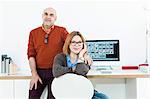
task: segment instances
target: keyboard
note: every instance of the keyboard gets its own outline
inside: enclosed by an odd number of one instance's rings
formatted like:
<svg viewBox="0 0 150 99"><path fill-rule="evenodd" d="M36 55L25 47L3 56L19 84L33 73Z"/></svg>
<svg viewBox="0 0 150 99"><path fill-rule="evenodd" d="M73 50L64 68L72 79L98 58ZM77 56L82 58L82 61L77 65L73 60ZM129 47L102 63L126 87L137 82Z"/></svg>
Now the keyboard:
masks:
<svg viewBox="0 0 150 99"><path fill-rule="evenodd" d="M92 68L90 69L97 70L112 70L113 69L111 65L94 65L90 67Z"/></svg>

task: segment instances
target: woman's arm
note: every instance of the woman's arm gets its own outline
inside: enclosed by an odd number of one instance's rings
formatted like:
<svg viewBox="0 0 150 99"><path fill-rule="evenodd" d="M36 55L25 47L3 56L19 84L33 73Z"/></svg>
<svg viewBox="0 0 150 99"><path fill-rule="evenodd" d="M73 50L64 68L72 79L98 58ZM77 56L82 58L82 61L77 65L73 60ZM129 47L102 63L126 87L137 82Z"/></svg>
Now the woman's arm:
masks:
<svg viewBox="0 0 150 99"><path fill-rule="evenodd" d="M86 75L90 69L90 66L84 63L78 63L75 69L74 73L81 75L86 76Z"/></svg>
<svg viewBox="0 0 150 99"><path fill-rule="evenodd" d="M58 77L67 73L72 72L72 69L68 67L67 67L65 63L66 59L63 55L64 54L59 54L55 56L53 66L53 75L54 77Z"/></svg>

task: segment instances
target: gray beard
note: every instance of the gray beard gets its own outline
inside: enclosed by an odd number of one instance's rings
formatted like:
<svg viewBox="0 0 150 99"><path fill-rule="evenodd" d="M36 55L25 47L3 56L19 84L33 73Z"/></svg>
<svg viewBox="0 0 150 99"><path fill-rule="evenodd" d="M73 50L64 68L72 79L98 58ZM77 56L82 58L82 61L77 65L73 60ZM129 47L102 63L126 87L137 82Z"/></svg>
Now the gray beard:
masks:
<svg viewBox="0 0 150 99"><path fill-rule="evenodd" d="M44 28L47 29L48 29L54 24L46 25L44 24Z"/></svg>

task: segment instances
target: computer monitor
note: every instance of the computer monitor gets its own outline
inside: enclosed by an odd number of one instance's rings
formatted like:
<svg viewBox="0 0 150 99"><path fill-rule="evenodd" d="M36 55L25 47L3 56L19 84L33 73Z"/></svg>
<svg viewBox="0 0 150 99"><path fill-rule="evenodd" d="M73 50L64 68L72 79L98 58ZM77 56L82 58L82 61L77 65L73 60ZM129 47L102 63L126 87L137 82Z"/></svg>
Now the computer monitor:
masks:
<svg viewBox="0 0 150 99"><path fill-rule="evenodd" d="M94 61L118 61L120 60L119 55L119 40L87 40L86 42L88 49L88 53L91 57L93 60Z"/></svg>

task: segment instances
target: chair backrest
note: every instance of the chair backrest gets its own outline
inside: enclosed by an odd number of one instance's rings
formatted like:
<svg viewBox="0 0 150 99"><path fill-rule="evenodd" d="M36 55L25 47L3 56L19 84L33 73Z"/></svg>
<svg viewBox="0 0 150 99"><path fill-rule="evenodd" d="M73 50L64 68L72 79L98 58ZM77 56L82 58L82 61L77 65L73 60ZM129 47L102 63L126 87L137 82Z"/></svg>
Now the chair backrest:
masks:
<svg viewBox="0 0 150 99"><path fill-rule="evenodd" d="M54 79L52 83L52 92L53 94L56 99L91 99L94 93L94 89L92 84L90 80L89 80L85 77L80 75L68 73L69 74L66 74L57 78Z"/></svg>

